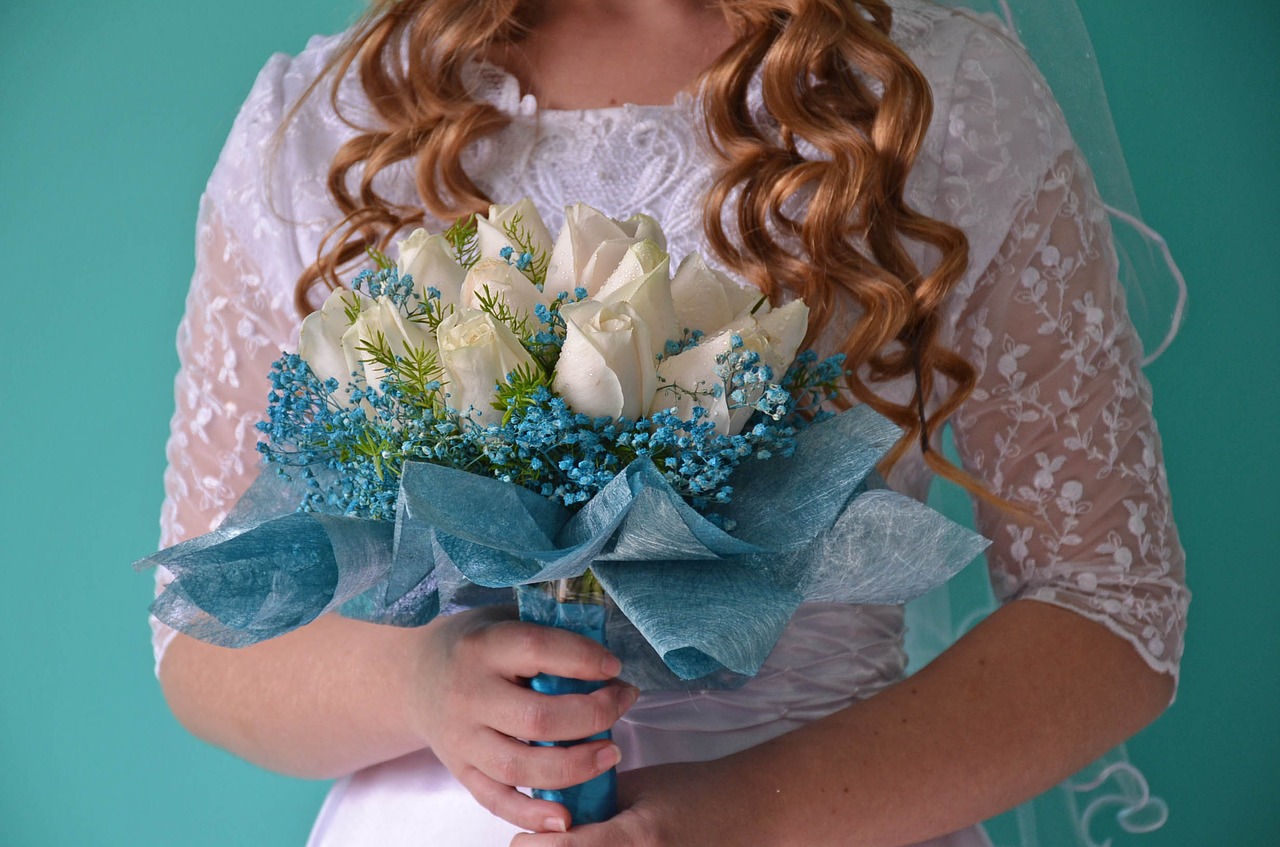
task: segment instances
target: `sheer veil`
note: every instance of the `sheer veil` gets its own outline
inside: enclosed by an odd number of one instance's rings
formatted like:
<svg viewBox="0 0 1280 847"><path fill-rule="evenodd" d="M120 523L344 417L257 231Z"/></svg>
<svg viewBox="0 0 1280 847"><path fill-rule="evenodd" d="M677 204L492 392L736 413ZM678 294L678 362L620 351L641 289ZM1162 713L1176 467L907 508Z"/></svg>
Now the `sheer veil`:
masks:
<svg viewBox="0 0 1280 847"><path fill-rule="evenodd" d="M1126 292L1130 314L1145 349L1143 365L1152 363L1168 348L1178 331L1186 307L1187 285L1163 238L1143 221L1107 100L1102 78L1084 21L1075 0L933 0L996 29L1021 43L1047 80L1090 167L1110 216L1119 260L1119 278ZM1165 801L1151 794L1146 778L1121 745L1052 790L987 824L994 847L1110 847L1119 832L1136 835L1160 830L1169 816ZM984 569L972 567L949 584L908 605L906 641L913 671L932 659L996 607ZM965 508L962 497L935 489L935 505L953 513Z"/></svg>

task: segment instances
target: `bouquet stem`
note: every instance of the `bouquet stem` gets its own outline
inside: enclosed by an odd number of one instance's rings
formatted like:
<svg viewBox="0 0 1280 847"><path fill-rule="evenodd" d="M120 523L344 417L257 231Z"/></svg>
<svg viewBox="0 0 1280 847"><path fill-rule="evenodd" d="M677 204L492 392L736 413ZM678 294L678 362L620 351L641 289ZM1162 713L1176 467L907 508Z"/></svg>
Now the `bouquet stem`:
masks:
<svg viewBox="0 0 1280 847"><path fill-rule="evenodd" d="M604 644L606 619L605 592L590 569L579 577L517 587L520 615L522 620L572 631ZM564 789L533 789L534 797L565 805L571 815L573 825L600 822L611 818L617 811L616 788L616 771L612 769L584 783ZM577 680L543 674L531 679L532 690L545 694L589 693L603 686L602 682ZM530 742L542 746L572 746L583 742L609 738L611 733L606 731L586 739L561 742Z"/></svg>

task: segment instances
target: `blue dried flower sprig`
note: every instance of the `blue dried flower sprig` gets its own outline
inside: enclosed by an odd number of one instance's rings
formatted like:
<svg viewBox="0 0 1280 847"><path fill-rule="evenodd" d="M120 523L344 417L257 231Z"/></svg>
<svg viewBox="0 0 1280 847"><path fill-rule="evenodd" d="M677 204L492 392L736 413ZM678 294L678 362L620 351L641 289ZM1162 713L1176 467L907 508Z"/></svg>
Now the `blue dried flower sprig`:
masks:
<svg viewBox="0 0 1280 847"><path fill-rule="evenodd" d="M703 408L695 408L691 421L666 410L638 420L597 418L572 411L563 400L542 386L533 394L533 401L511 415L507 422L469 430L470 439L482 452L489 471L499 479L521 485L568 506L588 501L635 459L649 458L672 486L701 511L729 501L733 490L728 481L734 469L749 457L765 458L793 453L795 431L790 425L760 423L737 435L718 434Z"/></svg>
<svg viewBox="0 0 1280 847"><path fill-rule="evenodd" d="M393 519L400 474L405 461L425 461L485 474L520 485L568 506L588 501L634 459L650 458L671 485L702 512L732 498L731 474L743 461L793 453L799 421L774 422L764 411L738 435L720 435L702 407L695 407L690 421L666 410L638 420L595 418L573 411L544 384L508 394L503 423L482 427L469 424L447 408L416 406L409 410L393 390L381 392L352 385L353 407L337 402L337 380L321 383L297 354L288 354L273 364L267 421L258 424L265 437L258 450L284 473L297 473L310 489L304 507L381 519ZM773 415L795 406L790 394L772 385L762 395L757 405ZM327 468L326 485L319 482L313 469Z"/></svg>

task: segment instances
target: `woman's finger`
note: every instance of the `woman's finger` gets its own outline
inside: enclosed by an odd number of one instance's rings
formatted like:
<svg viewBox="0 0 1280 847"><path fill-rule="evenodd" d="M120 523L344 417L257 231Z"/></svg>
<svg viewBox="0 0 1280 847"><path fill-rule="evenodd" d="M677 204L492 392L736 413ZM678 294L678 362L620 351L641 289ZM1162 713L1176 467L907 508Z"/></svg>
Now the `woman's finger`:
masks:
<svg viewBox="0 0 1280 847"><path fill-rule="evenodd" d="M520 834L514 837L509 847L653 847L657 842L641 833L633 817L624 812L610 821L576 827L567 832L546 831Z"/></svg>
<svg viewBox="0 0 1280 847"><path fill-rule="evenodd" d="M618 746L609 740L588 742L570 747L549 747L531 746L491 731L475 751L471 765L495 781L510 786L529 786L546 789L559 789L580 784L616 766L621 756Z"/></svg>
<svg viewBox="0 0 1280 847"><path fill-rule="evenodd" d="M520 828L537 832L565 832L571 820L567 809L559 804L530 797L505 784L495 781L474 768L469 768L457 776L458 780L484 808L496 816Z"/></svg>
<svg viewBox="0 0 1280 847"><path fill-rule="evenodd" d="M587 738L609 729L638 700L639 692L634 687L614 682L588 694L547 695L500 679L494 684L483 686L484 696L477 699L473 715L476 720L506 735L516 738L539 741L572 741Z"/></svg>
<svg viewBox="0 0 1280 847"><path fill-rule="evenodd" d="M466 637L467 648L475 650L475 657L510 678L531 678L541 673L576 679L592 681L613 679L621 670L621 662L602 645L584 636L564 630L517 621L493 624Z"/></svg>

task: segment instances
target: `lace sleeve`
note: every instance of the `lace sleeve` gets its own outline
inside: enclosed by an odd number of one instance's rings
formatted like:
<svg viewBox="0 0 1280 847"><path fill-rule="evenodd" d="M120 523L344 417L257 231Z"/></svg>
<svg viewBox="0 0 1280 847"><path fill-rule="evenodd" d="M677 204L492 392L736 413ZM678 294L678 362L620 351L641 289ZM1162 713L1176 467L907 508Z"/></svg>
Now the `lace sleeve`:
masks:
<svg viewBox="0 0 1280 847"><path fill-rule="evenodd" d="M983 503L977 507L981 528L994 542L989 554L993 586L1000 601L1027 598L1053 603L1101 623L1130 642L1152 668L1177 677L1189 596L1184 580L1184 554L1175 531L1149 384L1141 369L1142 349L1126 313L1106 214L1084 161L1072 150L1060 155L1030 197L1021 203L1000 249L971 287L954 323L953 347L979 369L977 389L952 420L957 444L966 467L1002 496L1028 507L1035 520L1020 519Z"/></svg>
<svg viewBox="0 0 1280 847"><path fill-rule="evenodd" d="M197 225L196 266L177 338L180 367L175 383L175 407L167 449L168 466L164 476L166 496L161 517L161 544L166 547L216 528L256 475L258 466L256 423L265 411L270 365L284 348L292 347L298 319L292 301L292 286L302 268L295 227L273 208L293 209L293 197L282 189L271 199L264 188L272 178L283 189L289 183L270 168L274 137L290 92L304 82L292 79L296 62L279 55L266 65L238 116L202 199ZM174 632L151 617L157 673ZM156 578L157 593L170 580L170 574L159 568Z"/></svg>
<svg viewBox="0 0 1280 847"><path fill-rule="evenodd" d="M177 339L180 367L175 383L175 407L167 449L168 465L164 477L166 495L161 518L161 545L166 547L216 528L257 474L258 463L256 422L262 418L270 385L268 379L270 365L290 343L294 318L265 287L265 281L244 249L229 234L207 197L198 224L197 265ZM173 632L151 617L157 671ZM157 591L169 582L169 574L161 568L157 573Z"/></svg>

